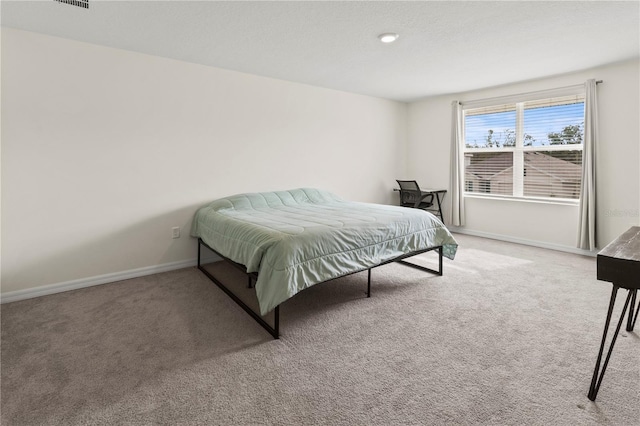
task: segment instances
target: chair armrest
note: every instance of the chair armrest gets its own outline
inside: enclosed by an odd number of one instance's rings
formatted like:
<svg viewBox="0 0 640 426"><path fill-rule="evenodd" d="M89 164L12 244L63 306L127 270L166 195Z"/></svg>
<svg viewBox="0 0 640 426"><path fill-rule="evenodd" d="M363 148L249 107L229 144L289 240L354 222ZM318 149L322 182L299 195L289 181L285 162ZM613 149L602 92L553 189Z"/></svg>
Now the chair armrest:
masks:
<svg viewBox="0 0 640 426"><path fill-rule="evenodd" d="M417 200L414 206L416 208L418 208L422 202L425 202L424 200L428 198L430 200L426 201L427 204L428 202L429 206L433 204L434 193L429 193L424 195L422 197Z"/></svg>

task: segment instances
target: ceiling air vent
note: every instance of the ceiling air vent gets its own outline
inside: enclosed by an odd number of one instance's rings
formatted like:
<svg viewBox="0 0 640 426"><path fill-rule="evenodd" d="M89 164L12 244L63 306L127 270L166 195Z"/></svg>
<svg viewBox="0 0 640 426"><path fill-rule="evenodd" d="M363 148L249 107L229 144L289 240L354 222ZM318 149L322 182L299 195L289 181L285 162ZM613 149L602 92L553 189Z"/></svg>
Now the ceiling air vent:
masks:
<svg viewBox="0 0 640 426"><path fill-rule="evenodd" d="M89 0L54 0L61 3L64 3L80 7L87 9L89 8Z"/></svg>

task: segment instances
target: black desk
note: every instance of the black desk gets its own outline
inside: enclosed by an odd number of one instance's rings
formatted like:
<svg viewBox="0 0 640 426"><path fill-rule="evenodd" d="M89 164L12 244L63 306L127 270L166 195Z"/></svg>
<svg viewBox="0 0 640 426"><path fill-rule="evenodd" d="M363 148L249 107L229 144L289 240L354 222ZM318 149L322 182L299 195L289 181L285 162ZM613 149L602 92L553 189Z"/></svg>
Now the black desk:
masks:
<svg viewBox="0 0 640 426"><path fill-rule="evenodd" d="M441 204L447 191L448 190L442 189L421 189L421 195L423 196L432 194L433 195L437 205L437 207L433 209L425 209L431 212L440 217L441 221L444 222L442 211ZM400 191L400 188L394 188L394 191Z"/></svg>
<svg viewBox="0 0 640 426"><path fill-rule="evenodd" d="M636 309L635 307L638 290L640 286L640 227L634 226L617 238L598 253L597 258L597 280L612 282L613 286L601 344L588 396L591 401L595 400L620 329L628 307L629 311L626 330L633 331L640 309L640 300ZM600 366L608 330L617 294L619 287L629 291L605 360L599 375Z"/></svg>

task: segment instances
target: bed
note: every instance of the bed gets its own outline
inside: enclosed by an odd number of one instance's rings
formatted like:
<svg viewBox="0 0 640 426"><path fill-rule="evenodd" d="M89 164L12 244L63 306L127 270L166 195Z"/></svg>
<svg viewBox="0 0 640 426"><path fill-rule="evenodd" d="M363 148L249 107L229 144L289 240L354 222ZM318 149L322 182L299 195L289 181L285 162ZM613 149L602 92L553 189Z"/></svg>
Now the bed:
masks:
<svg viewBox="0 0 640 426"><path fill-rule="evenodd" d="M328 191L310 188L302 188L285 191L240 194L218 199L197 210L190 234L198 239L198 267L251 315L277 339L279 335L279 305L310 286L361 271L369 270L368 297L370 293L370 272L372 268L431 250L437 250L439 257L439 271L409 263L409 265L442 275L442 256L453 260L457 249L457 242L440 220L430 213L421 210L394 206L346 201ZM249 285L254 281L260 314L254 312L200 265L201 246L207 247L217 255L243 269L249 275ZM272 328L261 319L263 315L275 309L275 324Z"/></svg>

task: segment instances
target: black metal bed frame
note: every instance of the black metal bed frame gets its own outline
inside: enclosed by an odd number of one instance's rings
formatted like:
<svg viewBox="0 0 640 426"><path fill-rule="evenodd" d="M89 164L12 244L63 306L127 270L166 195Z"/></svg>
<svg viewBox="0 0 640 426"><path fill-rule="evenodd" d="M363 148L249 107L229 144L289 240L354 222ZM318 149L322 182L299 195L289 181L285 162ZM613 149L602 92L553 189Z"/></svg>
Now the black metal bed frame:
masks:
<svg viewBox="0 0 640 426"><path fill-rule="evenodd" d="M249 273L244 265L240 264L229 259L219 253L208 245L198 237L198 250L197 267L202 272L244 310L260 325L272 335L274 339L279 339L279 305L274 308L274 325L272 326L261 316L256 312L212 274L201 265L201 248L203 245L219 257L247 275L248 279L248 287L251 288L253 283L258 278L258 274L254 272ZM371 270L377 267L396 262L427 272L433 273L439 276L443 276L443 250L442 245L430 248L405 254L390 260L381 263L372 267L352 272L339 277L333 278L324 282L361 272L367 269L368 273L366 296L370 298L371 292ZM433 269L405 261L404 259L434 250L438 250L439 263L438 270Z"/></svg>

